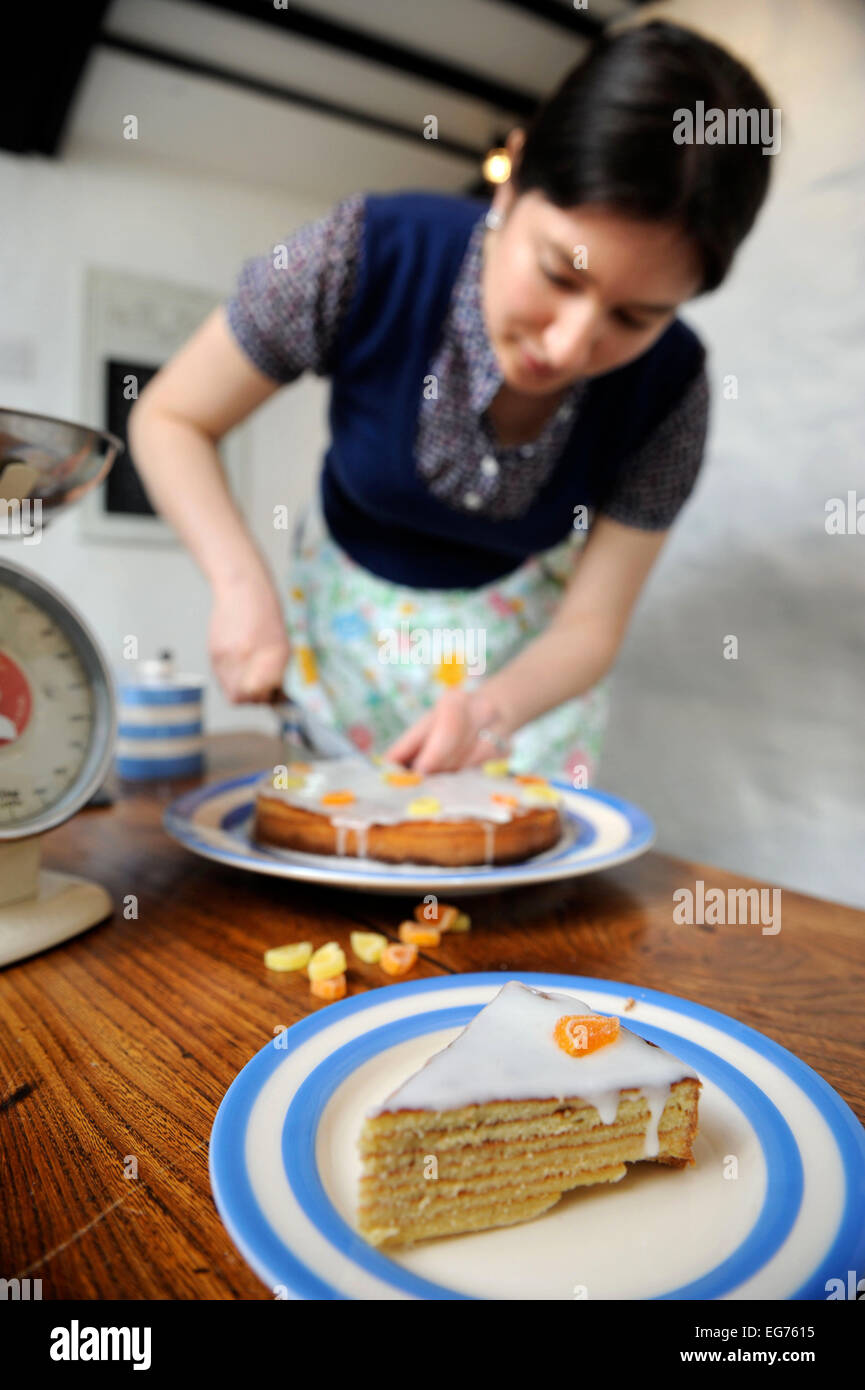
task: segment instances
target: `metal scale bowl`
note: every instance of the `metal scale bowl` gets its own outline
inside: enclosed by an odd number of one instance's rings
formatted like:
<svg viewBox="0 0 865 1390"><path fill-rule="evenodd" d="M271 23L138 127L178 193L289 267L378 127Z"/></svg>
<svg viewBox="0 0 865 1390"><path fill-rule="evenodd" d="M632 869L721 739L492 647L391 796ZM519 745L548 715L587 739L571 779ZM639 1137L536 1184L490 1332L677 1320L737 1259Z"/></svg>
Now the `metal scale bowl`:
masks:
<svg viewBox="0 0 865 1390"><path fill-rule="evenodd" d="M74 815L102 785L110 765L117 730L112 675L97 642L81 616L59 592L32 572L0 555L0 966L51 946L104 919L114 907L104 887L77 876L40 869L42 835ZM51 518L103 480L124 444L113 435L80 425L19 411L0 409L0 536L12 547L33 544Z"/></svg>

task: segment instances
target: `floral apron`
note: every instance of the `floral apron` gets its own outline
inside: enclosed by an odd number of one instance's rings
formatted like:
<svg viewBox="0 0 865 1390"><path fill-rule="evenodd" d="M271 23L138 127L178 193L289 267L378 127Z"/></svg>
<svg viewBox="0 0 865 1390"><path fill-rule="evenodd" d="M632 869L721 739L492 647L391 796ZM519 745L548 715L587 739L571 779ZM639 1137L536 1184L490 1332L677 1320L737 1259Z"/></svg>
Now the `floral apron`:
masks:
<svg viewBox="0 0 865 1390"><path fill-rule="evenodd" d="M431 708L447 688L472 689L502 667L551 622L588 530L577 531L553 548L528 559L506 577L476 588L420 589L394 583L373 574L355 562L329 535L317 497L301 513L294 534L290 588L284 612L293 654L287 677L287 692L310 711L344 733L364 752L382 753L394 739ZM513 733L508 763L514 772L564 778L578 787L594 784L609 708L609 678L605 678L581 696L565 702Z"/></svg>

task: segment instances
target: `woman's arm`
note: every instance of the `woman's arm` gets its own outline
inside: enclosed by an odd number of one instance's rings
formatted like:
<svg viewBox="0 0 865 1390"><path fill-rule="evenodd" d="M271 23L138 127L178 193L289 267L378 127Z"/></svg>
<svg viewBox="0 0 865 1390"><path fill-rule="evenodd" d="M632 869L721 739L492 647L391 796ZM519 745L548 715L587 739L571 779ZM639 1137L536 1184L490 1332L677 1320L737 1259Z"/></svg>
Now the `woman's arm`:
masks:
<svg viewBox="0 0 865 1390"><path fill-rule="evenodd" d="M280 384L254 367L235 341L220 307L149 383L129 415L129 438L139 472L154 508L173 525L211 584L215 601L210 624L210 656L223 687L231 700L263 700L281 681L290 654L280 603L271 575L231 495L216 447L220 439L278 389Z"/></svg>
<svg viewBox="0 0 865 1390"><path fill-rule="evenodd" d="M456 769L492 757L490 743L476 737L481 728L491 728L505 737L558 705L589 690L609 671L615 660L637 598L669 532L641 530L599 515L595 520L550 627L528 644L514 659L472 692L452 691L442 696L435 708L412 726L387 751L387 756L426 772Z"/></svg>
<svg viewBox="0 0 865 1390"><path fill-rule="evenodd" d="M547 630L527 645L509 664L484 683L485 694L495 704L506 732L510 733L562 703L589 690L611 669L623 639L635 604L669 531L648 531L624 525L601 515L597 516L555 616Z"/></svg>

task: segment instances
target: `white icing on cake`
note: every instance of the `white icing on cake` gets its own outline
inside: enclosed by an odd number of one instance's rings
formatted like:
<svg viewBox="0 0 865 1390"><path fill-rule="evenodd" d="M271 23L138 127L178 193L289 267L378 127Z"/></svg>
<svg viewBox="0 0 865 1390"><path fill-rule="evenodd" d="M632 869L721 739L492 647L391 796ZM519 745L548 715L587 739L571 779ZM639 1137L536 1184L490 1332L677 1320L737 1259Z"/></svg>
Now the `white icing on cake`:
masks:
<svg viewBox="0 0 865 1390"><path fill-rule="evenodd" d="M539 807L554 808L559 796L543 778L523 783L510 776L491 776L480 768L424 775L419 782L406 786L393 785L385 779L388 772L404 773L408 770L393 764L373 765L360 758L346 757L311 763L300 786L275 787L273 774L266 774L255 787L256 794L283 801L288 804L328 816L335 827L361 831L373 824L395 824L416 819L440 820L471 819L502 824ZM322 804L323 795L344 790L352 791L354 799L347 805ZM422 814L412 812L412 803L433 797L440 809ZM493 799L494 795L517 798L517 807Z"/></svg>
<svg viewBox="0 0 865 1390"><path fill-rule="evenodd" d="M480 1011L459 1036L368 1114L372 1116L404 1110L445 1111L498 1101L537 1099L582 1099L597 1107L603 1125L615 1122L621 1090L638 1090L646 1099L651 1115L643 1156L652 1158L658 1154L658 1125L673 1082L694 1076L694 1072L666 1051L653 1046L621 1024L617 1040L583 1056L570 1056L554 1039L554 1027L561 1016L597 1013L572 995L535 990L512 980Z"/></svg>

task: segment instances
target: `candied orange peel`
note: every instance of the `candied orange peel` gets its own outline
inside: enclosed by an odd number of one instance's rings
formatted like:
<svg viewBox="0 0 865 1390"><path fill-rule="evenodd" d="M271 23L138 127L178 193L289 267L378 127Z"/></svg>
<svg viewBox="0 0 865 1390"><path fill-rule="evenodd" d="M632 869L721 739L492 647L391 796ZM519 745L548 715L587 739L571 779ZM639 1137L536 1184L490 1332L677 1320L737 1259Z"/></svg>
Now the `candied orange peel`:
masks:
<svg viewBox="0 0 865 1390"><path fill-rule="evenodd" d="M459 915L459 911L457 907L439 902L422 902L414 907L414 917L419 923L434 925L441 933L451 930Z"/></svg>
<svg viewBox="0 0 865 1390"><path fill-rule="evenodd" d="M572 1015L560 1017L555 1025L554 1038L559 1047L573 1057L582 1057L615 1041L619 1034L619 1018L599 1015Z"/></svg>
<svg viewBox="0 0 865 1390"><path fill-rule="evenodd" d="M399 925L398 934L401 942L419 947L428 947L439 946L441 939L441 930L436 925L426 924L411 920L405 920Z"/></svg>
<svg viewBox="0 0 865 1390"><path fill-rule="evenodd" d="M380 958L379 963L386 973L393 976L405 974L413 967L417 959L418 950L415 944L398 944L392 943L386 947Z"/></svg>
<svg viewBox="0 0 865 1390"><path fill-rule="evenodd" d="M410 770L388 772L384 774L384 780L389 784L397 787L406 786L413 786L419 784L423 779L423 774Z"/></svg>
<svg viewBox="0 0 865 1390"><path fill-rule="evenodd" d="M498 804L513 807L519 806L519 802L518 798L508 794L502 793L491 793L491 800Z"/></svg>
<svg viewBox="0 0 865 1390"><path fill-rule="evenodd" d="M321 796L321 804L326 805L342 805L349 804L355 801L355 793L349 790L336 790L325 793Z"/></svg>
<svg viewBox="0 0 865 1390"><path fill-rule="evenodd" d="M323 979L313 979L310 983L310 991L313 996L331 1003L346 996L347 982L345 972L340 974Z"/></svg>

